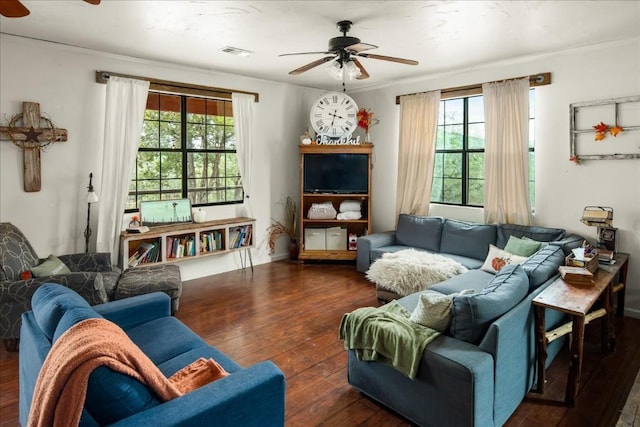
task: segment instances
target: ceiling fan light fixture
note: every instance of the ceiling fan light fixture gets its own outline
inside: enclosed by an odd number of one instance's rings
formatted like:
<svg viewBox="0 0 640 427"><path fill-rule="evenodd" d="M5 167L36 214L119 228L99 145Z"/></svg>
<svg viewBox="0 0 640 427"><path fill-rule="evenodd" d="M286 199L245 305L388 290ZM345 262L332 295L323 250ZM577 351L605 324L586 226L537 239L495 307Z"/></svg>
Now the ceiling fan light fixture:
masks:
<svg viewBox="0 0 640 427"><path fill-rule="evenodd" d="M332 61L326 69L330 76L337 80L341 81L346 78L346 79L351 80L355 79L361 75L360 69L354 64L352 60L342 61L341 59L337 59Z"/></svg>
<svg viewBox="0 0 640 427"><path fill-rule="evenodd" d="M343 72L342 65L340 61L341 60L335 60L330 62L326 69L329 75L333 78L337 80L342 80Z"/></svg>
<svg viewBox="0 0 640 427"><path fill-rule="evenodd" d="M361 73L360 69L356 66L352 60L348 60L350 61L347 61L344 67L344 72L345 72L348 79L351 80L355 79L361 75Z"/></svg>

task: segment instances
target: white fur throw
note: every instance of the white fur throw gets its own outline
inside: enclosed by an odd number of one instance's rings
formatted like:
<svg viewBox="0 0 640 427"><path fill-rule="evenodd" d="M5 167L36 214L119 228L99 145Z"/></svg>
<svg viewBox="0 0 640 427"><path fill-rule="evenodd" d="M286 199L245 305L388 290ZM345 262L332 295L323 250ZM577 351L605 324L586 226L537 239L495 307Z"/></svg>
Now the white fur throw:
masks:
<svg viewBox="0 0 640 427"><path fill-rule="evenodd" d="M381 288L393 291L399 295L404 296L424 290L435 284L467 271L465 267L452 259L439 255L413 249L407 249L392 253L386 253L372 264L366 274L367 278Z"/></svg>

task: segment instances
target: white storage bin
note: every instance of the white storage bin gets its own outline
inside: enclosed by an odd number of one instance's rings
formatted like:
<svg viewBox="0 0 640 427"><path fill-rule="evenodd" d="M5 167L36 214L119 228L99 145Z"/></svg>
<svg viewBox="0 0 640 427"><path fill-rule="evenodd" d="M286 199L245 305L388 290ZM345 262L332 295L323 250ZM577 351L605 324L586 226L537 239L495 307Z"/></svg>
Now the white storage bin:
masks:
<svg viewBox="0 0 640 427"><path fill-rule="evenodd" d="M337 227L326 228L326 250L347 250L347 231L345 228Z"/></svg>
<svg viewBox="0 0 640 427"><path fill-rule="evenodd" d="M304 250L325 250L326 246L325 239L326 233L324 228L304 228Z"/></svg>

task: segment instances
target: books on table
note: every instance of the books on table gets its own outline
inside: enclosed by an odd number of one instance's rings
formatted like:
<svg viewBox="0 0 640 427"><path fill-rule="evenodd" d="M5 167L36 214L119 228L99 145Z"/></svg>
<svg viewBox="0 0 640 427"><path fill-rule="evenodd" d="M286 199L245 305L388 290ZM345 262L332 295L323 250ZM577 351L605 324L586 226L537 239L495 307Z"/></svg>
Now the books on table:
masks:
<svg viewBox="0 0 640 427"><path fill-rule="evenodd" d="M566 282L571 284L582 285L591 285L594 283L593 279L593 275L590 271L583 267L565 266L560 266L559 270L562 279Z"/></svg>

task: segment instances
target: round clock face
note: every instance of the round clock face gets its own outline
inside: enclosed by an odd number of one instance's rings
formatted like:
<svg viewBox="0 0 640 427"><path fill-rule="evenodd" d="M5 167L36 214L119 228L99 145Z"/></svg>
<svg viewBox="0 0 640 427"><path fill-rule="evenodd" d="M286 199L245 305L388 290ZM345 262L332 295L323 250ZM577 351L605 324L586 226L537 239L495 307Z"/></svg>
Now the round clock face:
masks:
<svg viewBox="0 0 640 427"><path fill-rule="evenodd" d="M335 92L327 92L319 97L312 105L310 113L310 119L313 129L319 134L328 136L330 138L337 138L344 137L352 133L357 128L357 113L358 109L354 100L345 93Z"/></svg>

